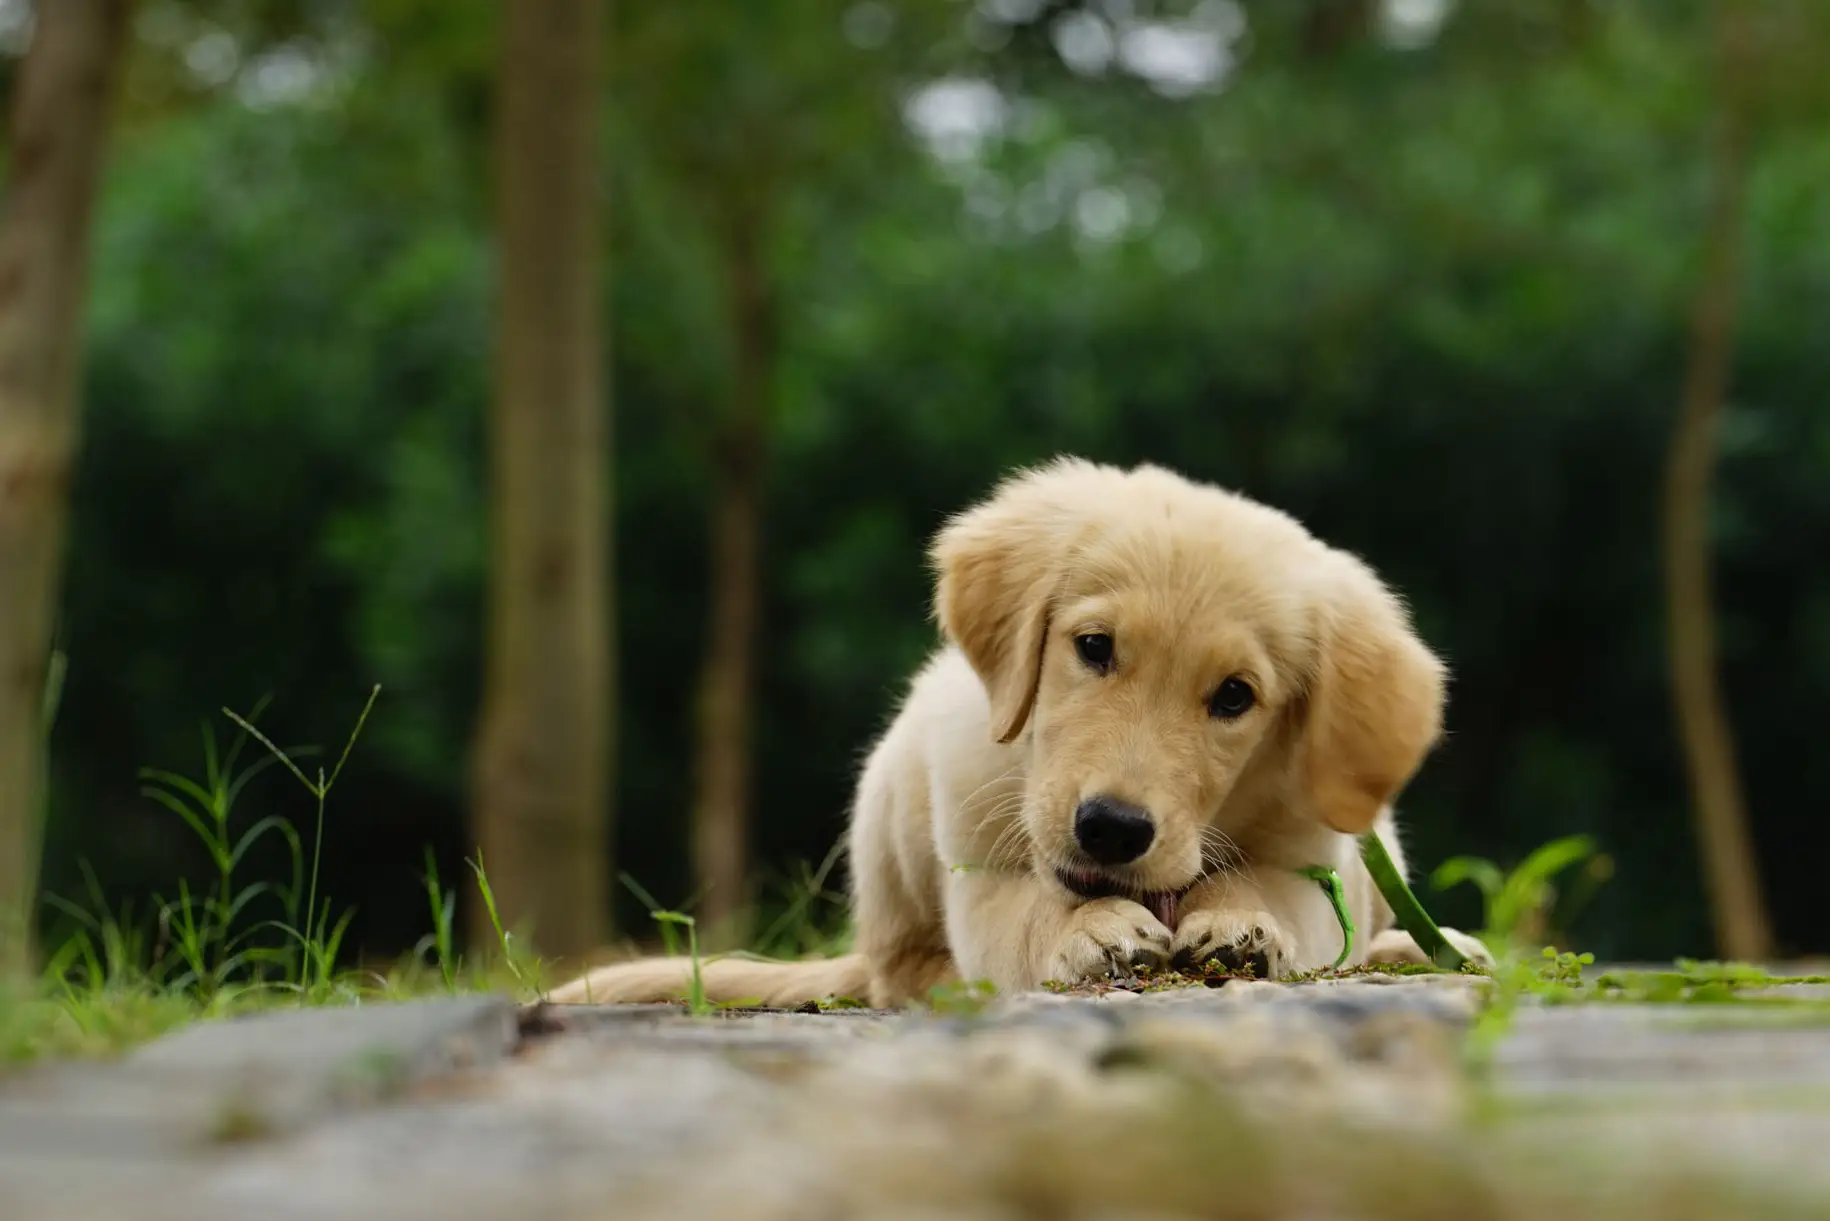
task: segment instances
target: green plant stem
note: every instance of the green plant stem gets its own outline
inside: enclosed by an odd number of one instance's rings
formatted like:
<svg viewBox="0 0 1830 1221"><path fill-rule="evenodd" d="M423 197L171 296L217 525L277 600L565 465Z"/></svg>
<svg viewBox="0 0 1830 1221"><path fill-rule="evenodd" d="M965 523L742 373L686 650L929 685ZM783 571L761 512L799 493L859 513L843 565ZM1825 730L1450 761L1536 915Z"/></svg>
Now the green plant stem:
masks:
<svg viewBox="0 0 1830 1221"><path fill-rule="evenodd" d="M1344 889L1338 874L1334 869L1324 866L1309 866L1297 871L1304 876L1316 882L1328 897L1342 931L1343 943L1340 953L1332 965L1337 969L1343 965L1352 953L1357 930L1345 898Z"/></svg>
<svg viewBox="0 0 1830 1221"><path fill-rule="evenodd" d="M1362 859L1379 890L1393 911L1398 924L1409 934L1434 965L1444 970L1459 971L1467 962L1467 958L1450 943L1411 891L1390 856L1383 842L1376 832L1368 832L1359 838Z"/></svg>
<svg viewBox="0 0 1830 1221"><path fill-rule="evenodd" d="M306 910L308 923L317 922L316 904L325 813L327 787L323 780L323 770L319 769L320 783L314 791L316 799L316 816L311 867ZM320 940L319 928L308 928L308 933L314 941ZM329 964L321 964L321 971L327 972ZM328 921L328 903L324 920Z"/></svg>

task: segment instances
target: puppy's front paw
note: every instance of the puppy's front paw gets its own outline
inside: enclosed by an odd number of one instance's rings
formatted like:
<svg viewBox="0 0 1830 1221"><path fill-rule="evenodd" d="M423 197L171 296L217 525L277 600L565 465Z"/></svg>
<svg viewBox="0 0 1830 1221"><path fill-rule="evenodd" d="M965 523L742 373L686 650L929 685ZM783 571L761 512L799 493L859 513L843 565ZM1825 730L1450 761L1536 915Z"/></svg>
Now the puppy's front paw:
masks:
<svg viewBox="0 0 1830 1221"><path fill-rule="evenodd" d="M1142 966L1160 967L1169 960L1171 934L1165 925L1140 904L1120 897L1089 900L1072 911L1070 923L1045 966L1043 979L1067 983L1096 978L1123 978Z"/></svg>
<svg viewBox="0 0 1830 1221"><path fill-rule="evenodd" d="M1399 928L1384 930L1371 940L1365 960L1371 964L1427 965L1430 961L1409 933ZM1444 938L1465 957L1480 967L1490 970L1495 966L1494 956L1487 946L1475 937L1452 928L1441 928Z"/></svg>
<svg viewBox="0 0 1830 1221"><path fill-rule="evenodd" d="M1171 965L1176 970L1195 970L1212 961L1229 971L1251 970L1253 977L1260 980L1275 979L1289 973L1294 962L1289 943L1275 919L1266 911L1210 910L1190 913L1181 920L1173 942Z"/></svg>

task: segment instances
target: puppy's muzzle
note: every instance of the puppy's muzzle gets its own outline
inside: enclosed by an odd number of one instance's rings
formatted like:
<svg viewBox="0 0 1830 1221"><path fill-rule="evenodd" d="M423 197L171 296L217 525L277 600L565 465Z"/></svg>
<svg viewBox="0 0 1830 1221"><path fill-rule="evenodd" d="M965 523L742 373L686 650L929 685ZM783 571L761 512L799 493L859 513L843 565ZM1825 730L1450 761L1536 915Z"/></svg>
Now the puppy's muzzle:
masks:
<svg viewBox="0 0 1830 1221"><path fill-rule="evenodd" d="M1097 795L1080 803L1075 812L1074 835L1080 850L1097 863L1107 866L1128 864L1143 856L1152 844L1155 834L1154 824L1149 814L1141 808L1105 795Z"/></svg>

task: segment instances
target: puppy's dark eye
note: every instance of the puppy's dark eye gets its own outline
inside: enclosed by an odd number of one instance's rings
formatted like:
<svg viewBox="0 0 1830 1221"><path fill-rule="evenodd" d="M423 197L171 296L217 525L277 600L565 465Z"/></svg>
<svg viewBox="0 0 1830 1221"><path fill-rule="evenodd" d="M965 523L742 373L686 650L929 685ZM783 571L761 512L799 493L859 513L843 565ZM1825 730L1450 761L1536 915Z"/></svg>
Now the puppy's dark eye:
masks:
<svg viewBox="0 0 1830 1221"><path fill-rule="evenodd" d="M1080 635L1075 638L1075 646L1079 657L1088 667L1101 674L1109 672L1113 664L1114 646L1112 636L1104 633L1089 633Z"/></svg>
<svg viewBox="0 0 1830 1221"><path fill-rule="evenodd" d="M1230 677L1221 683L1209 700L1209 713L1214 717L1230 720L1243 715L1255 704L1255 693L1247 683L1235 677Z"/></svg>

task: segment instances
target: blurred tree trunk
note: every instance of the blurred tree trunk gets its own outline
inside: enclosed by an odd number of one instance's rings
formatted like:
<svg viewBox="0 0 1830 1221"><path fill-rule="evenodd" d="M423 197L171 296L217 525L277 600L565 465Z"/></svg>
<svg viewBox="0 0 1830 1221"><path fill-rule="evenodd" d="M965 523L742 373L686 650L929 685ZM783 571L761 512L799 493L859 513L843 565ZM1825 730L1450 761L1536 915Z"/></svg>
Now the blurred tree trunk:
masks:
<svg viewBox="0 0 1830 1221"><path fill-rule="evenodd" d="M772 289L763 260L763 223L746 208L735 217L727 244L728 318L734 358L731 407L714 442L711 456L716 485L710 532L707 641L698 693L698 732L692 841L698 904L696 918L709 941L735 943L746 937L748 843L750 823L755 684L755 651L760 599L760 553L770 409L776 348Z"/></svg>
<svg viewBox="0 0 1830 1221"><path fill-rule="evenodd" d="M602 372L602 306L599 294L601 208L598 111L601 104L602 4L597 0L513 0L502 5L503 44L496 138L500 287L492 432L492 550L485 690L475 758L475 833L505 926L528 929L541 954L567 962L598 948L608 936L608 868L614 668L607 495L609 414ZM472 931L486 940L493 934L480 909Z"/></svg>
<svg viewBox="0 0 1830 1221"><path fill-rule="evenodd" d="M1709 530L1711 488L1718 447L1718 428L1732 365L1744 242L1744 200L1749 172L1746 30L1732 2L1719 5L1716 24L1719 100L1709 154L1710 195L1702 236L1701 269L1692 304L1688 363L1666 472L1664 545L1669 625L1668 640L1676 715L1686 759L1704 872L1720 953L1729 958L1761 960L1770 956L1772 944L1733 741L1719 680Z"/></svg>
<svg viewBox="0 0 1830 1221"><path fill-rule="evenodd" d="M78 435L82 320L91 216L129 10L128 0L58 0L37 5L35 32L13 87L8 185L0 212L0 973L31 964L40 821L45 793L44 708L50 647L61 578L68 490Z"/></svg>

